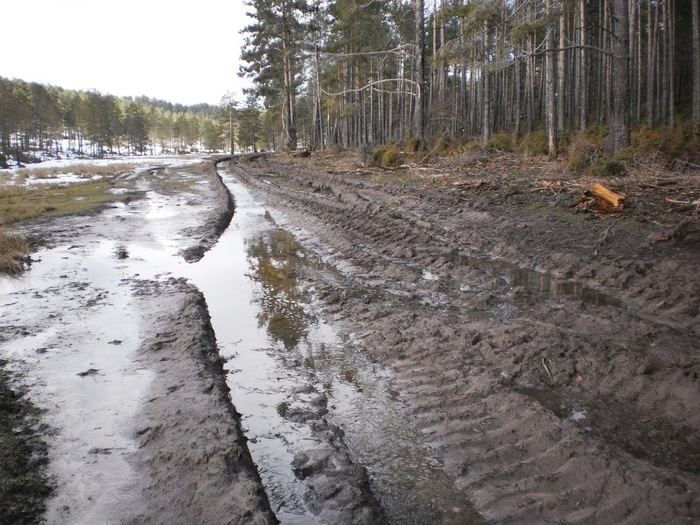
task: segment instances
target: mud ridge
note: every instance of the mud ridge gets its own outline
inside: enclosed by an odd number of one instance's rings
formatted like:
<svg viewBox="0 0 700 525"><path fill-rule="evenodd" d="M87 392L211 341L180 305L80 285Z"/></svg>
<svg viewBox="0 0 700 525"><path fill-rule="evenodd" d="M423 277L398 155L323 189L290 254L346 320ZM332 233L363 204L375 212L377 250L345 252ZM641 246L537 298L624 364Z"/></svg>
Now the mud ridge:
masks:
<svg viewBox="0 0 700 525"><path fill-rule="evenodd" d="M171 279L165 282L141 281L136 286L135 295L141 297L150 317L154 311L151 335L143 340L138 359L155 373L149 400L134 429L138 450L131 459L137 470L148 473L140 488L142 504L129 510L128 523L243 523L270 524L278 522L271 510L240 425L240 416L233 406L225 379L225 373L203 295L183 279Z"/></svg>
<svg viewBox="0 0 700 525"><path fill-rule="evenodd" d="M192 263L199 261L210 248L217 242L219 237L226 229L232 220L235 209L235 203L233 197L226 187L217 171L218 160L206 161L205 167L207 179L210 183L213 194L213 198L209 204L210 213L206 221L195 229L189 232L193 238L199 237L198 243L182 251L182 256L187 262Z"/></svg>
<svg viewBox="0 0 700 525"><path fill-rule="evenodd" d="M320 169L271 161L232 166L239 178L287 215L287 221L334 260L351 263L349 280L367 293L348 293L348 284L318 284L317 293L329 315L358 337L369 357L395 370L394 386L406 408L408 418L486 519L498 522L566 522L681 523L700 519L698 463L700 456L700 418L695 407L699 394L700 357L697 353L698 304L697 283L687 277L699 268L692 246L660 247L658 252L638 251L649 230L630 221L619 223L614 252L595 257L589 247L597 244L599 232L569 211L543 210L534 205L492 201L487 212L480 203L481 195L457 194L443 187L375 181L361 174L326 172ZM559 295L530 282L505 278L493 264L467 264L455 248L507 260L522 268L540 268L638 305L647 315L680 320L675 327L657 323L615 305L564 294ZM390 297L375 292L390 288L399 292Z"/></svg>

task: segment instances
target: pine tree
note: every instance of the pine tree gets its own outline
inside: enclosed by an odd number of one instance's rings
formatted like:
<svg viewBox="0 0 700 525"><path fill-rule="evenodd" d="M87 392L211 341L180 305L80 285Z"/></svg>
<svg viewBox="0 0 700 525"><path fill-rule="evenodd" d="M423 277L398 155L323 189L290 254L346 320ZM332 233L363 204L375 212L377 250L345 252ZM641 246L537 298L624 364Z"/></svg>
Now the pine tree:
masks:
<svg viewBox="0 0 700 525"><path fill-rule="evenodd" d="M148 140L148 125L145 113L142 107L138 103L131 102L127 107L125 114L125 131L129 145L132 151L141 155L145 153Z"/></svg>
<svg viewBox="0 0 700 525"><path fill-rule="evenodd" d="M263 97L281 107L282 127L287 149L295 150L297 146L296 100L303 69L304 38L306 25L302 20L309 9L303 0L251 0L248 4L252 9L252 15L257 21L242 30L246 36L245 46L242 52L242 60L248 64L240 72L255 82L254 94Z"/></svg>

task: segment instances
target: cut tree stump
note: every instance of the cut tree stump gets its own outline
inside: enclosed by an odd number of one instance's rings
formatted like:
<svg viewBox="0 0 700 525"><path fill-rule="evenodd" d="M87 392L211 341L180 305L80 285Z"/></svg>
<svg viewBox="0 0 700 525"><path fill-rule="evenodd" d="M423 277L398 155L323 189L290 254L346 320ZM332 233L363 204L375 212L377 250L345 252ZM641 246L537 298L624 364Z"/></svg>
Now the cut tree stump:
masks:
<svg viewBox="0 0 700 525"><path fill-rule="evenodd" d="M622 195L614 192L602 184L600 183L596 183L592 186L591 190L595 195L601 198L611 205L615 208L620 209L624 208L625 201L625 197Z"/></svg>

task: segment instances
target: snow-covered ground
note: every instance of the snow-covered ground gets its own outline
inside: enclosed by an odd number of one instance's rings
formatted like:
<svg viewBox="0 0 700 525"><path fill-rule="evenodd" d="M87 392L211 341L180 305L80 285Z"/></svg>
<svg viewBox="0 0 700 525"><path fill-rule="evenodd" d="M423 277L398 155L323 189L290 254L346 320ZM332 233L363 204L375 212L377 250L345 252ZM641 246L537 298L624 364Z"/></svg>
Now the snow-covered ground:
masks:
<svg viewBox="0 0 700 525"><path fill-rule="evenodd" d="M141 171L166 164L171 167L187 166L198 162L199 156L195 155L167 156L126 156L97 159L81 159L69 158L57 160L53 159L20 167L13 167L0 171L0 185L30 186L49 185L63 186L72 184L89 182L101 179L106 175L90 168L114 167L117 172L121 167L123 172L135 171Z"/></svg>

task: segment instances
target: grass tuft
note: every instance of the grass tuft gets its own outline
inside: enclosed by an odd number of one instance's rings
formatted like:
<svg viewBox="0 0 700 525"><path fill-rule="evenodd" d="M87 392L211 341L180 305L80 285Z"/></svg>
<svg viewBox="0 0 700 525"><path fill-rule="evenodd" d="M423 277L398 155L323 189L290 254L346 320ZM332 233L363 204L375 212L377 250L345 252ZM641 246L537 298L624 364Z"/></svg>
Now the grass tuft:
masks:
<svg viewBox="0 0 700 525"><path fill-rule="evenodd" d="M393 143L377 149L374 154L374 161L379 165L385 167L393 167L403 163L403 155L398 145Z"/></svg>
<svg viewBox="0 0 700 525"><path fill-rule="evenodd" d="M524 137L521 143L521 149L526 155L535 156L541 156L549 154L548 136L542 129L529 134Z"/></svg>
<svg viewBox="0 0 700 525"><path fill-rule="evenodd" d="M0 228L0 273L5 273L13 275L20 273L23 269L23 260L29 252L29 244L25 238L18 234L8 233L4 230Z"/></svg>
<svg viewBox="0 0 700 525"><path fill-rule="evenodd" d="M627 175L627 169L624 162L615 159L605 158L599 158L593 162L591 169L591 175L598 178L607 177L622 176Z"/></svg>
<svg viewBox="0 0 700 525"><path fill-rule="evenodd" d="M0 224L8 224L45 215L60 215L82 213L106 202L117 200L121 197L108 192L113 187L110 181L103 180L101 181L70 185L65 187L25 187L16 185L0 186Z"/></svg>
<svg viewBox="0 0 700 525"><path fill-rule="evenodd" d="M603 156L603 147L602 140L593 135L583 134L579 134L573 140L569 148L569 155L567 167L568 171L575 174L582 173L590 169L595 162Z"/></svg>
<svg viewBox="0 0 700 525"><path fill-rule="evenodd" d="M504 132L500 132L495 135L485 144L484 149L487 152L491 153L508 152L512 152L514 148L513 140L513 136L511 134Z"/></svg>
<svg viewBox="0 0 700 525"><path fill-rule="evenodd" d="M44 167L24 168L20 169L16 172L19 177L33 177L37 179L53 179L63 174L72 173L80 177L88 178L95 176L112 176L129 172L135 169L137 165L130 163L121 163L117 164L107 164L103 165L83 164L68 165L57 167Z"/></svg>

